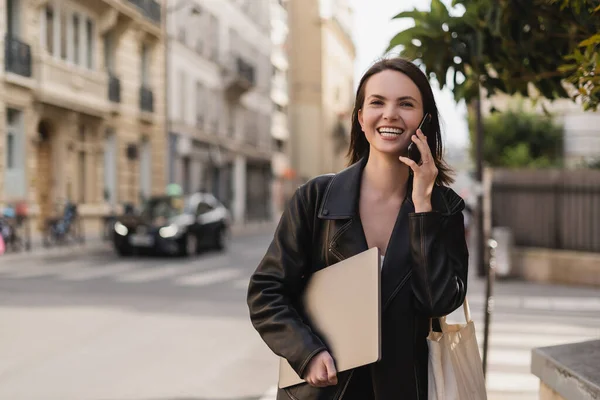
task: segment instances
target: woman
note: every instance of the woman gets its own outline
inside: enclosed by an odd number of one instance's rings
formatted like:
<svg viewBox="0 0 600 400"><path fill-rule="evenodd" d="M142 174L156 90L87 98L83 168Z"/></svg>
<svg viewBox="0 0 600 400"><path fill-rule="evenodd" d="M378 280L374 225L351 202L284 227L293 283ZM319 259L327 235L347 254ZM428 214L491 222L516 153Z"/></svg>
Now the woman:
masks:
<svg viewBox="0 0 600 400"><path fill-rule="evenodd" d="M271 244L251 279L248 292L248 302L252 323L272 351L285 358L306 383L278 391L277 399L322 400L426 400L429 319L449 314L461 305L466 294L468 255L465 239L462 211L465 203L456 193L442 185L451 183L450 170L443 160L438 113L430 85L421 70L409 61L396 58L379 61L366 72L359 84L352 119L351 141L349 150L350 166L338 174L316 177L297 189L282 217ZM322 341L303 318L299 300L304 286L311 273L376 246L384 256L381 273L382 348L380 361L351 371L336 372L334 361ZM422 132L416 129L427 112L432 117ZM411 142L419 150L412 155L414 160L407 157Z"/></svg>

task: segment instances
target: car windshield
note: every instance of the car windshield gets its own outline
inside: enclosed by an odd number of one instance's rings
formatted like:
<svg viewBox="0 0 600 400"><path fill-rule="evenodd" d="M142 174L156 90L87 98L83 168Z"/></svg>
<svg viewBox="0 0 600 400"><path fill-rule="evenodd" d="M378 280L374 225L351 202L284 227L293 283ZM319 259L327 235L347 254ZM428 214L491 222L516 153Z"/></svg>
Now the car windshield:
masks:
<svg viewBox="0 0 600 400"><path fill-rule="evenodd" d="M145 204L142 210L142 215L151 219L159 218L172 218L184 212L185 201L183 197L179 196L166 196L164 197L160 197L150 198Z"/></svg>

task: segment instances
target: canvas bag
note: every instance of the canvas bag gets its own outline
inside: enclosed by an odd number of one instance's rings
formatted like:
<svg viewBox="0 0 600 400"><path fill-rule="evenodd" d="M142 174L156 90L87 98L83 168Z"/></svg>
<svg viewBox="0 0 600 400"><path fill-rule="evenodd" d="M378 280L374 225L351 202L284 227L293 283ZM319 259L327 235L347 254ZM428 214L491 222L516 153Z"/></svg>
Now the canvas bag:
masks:
<svg viewBox="0 0 600 400"><path fill-rule="evenodd" d="M457 324L447 325L445 316L439 319L442 332L436 332L432 330L430 321L430 332L427 340L429 349L428 370L428 400L486 400L487 398L481 358L477 341L475 327L470 315L470 310L466 297L463 306L466 324Z"/></svg>

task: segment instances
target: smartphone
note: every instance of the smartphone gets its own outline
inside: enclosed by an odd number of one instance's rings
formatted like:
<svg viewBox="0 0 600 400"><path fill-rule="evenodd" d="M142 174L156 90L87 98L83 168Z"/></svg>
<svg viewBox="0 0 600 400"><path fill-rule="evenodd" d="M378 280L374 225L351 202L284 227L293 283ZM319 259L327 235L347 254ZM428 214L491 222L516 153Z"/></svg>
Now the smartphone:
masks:
<svg viewBox="0 0 600 400"><path fill-rule="evenodd" d="M420 159L420 154L417 147L412 140L408 148L408 157L417 163ZM423 132L423 127L430 122L431 118L431 116L429 113L425 113L417 129L421 129Z"/></svg>

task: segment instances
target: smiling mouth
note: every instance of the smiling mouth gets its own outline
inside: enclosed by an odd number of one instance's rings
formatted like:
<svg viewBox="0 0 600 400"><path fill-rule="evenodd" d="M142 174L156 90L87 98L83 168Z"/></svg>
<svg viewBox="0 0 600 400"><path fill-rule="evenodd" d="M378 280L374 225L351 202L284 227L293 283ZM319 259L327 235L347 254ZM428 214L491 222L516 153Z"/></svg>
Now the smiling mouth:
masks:
<svg viewBox="0 0 600 400"><path fill-rule="evenodd" d="M383 128L378 128L377 131L382 137L387 138L396 138L403 134L404 130L400 128L382 127Z"/></svg>

